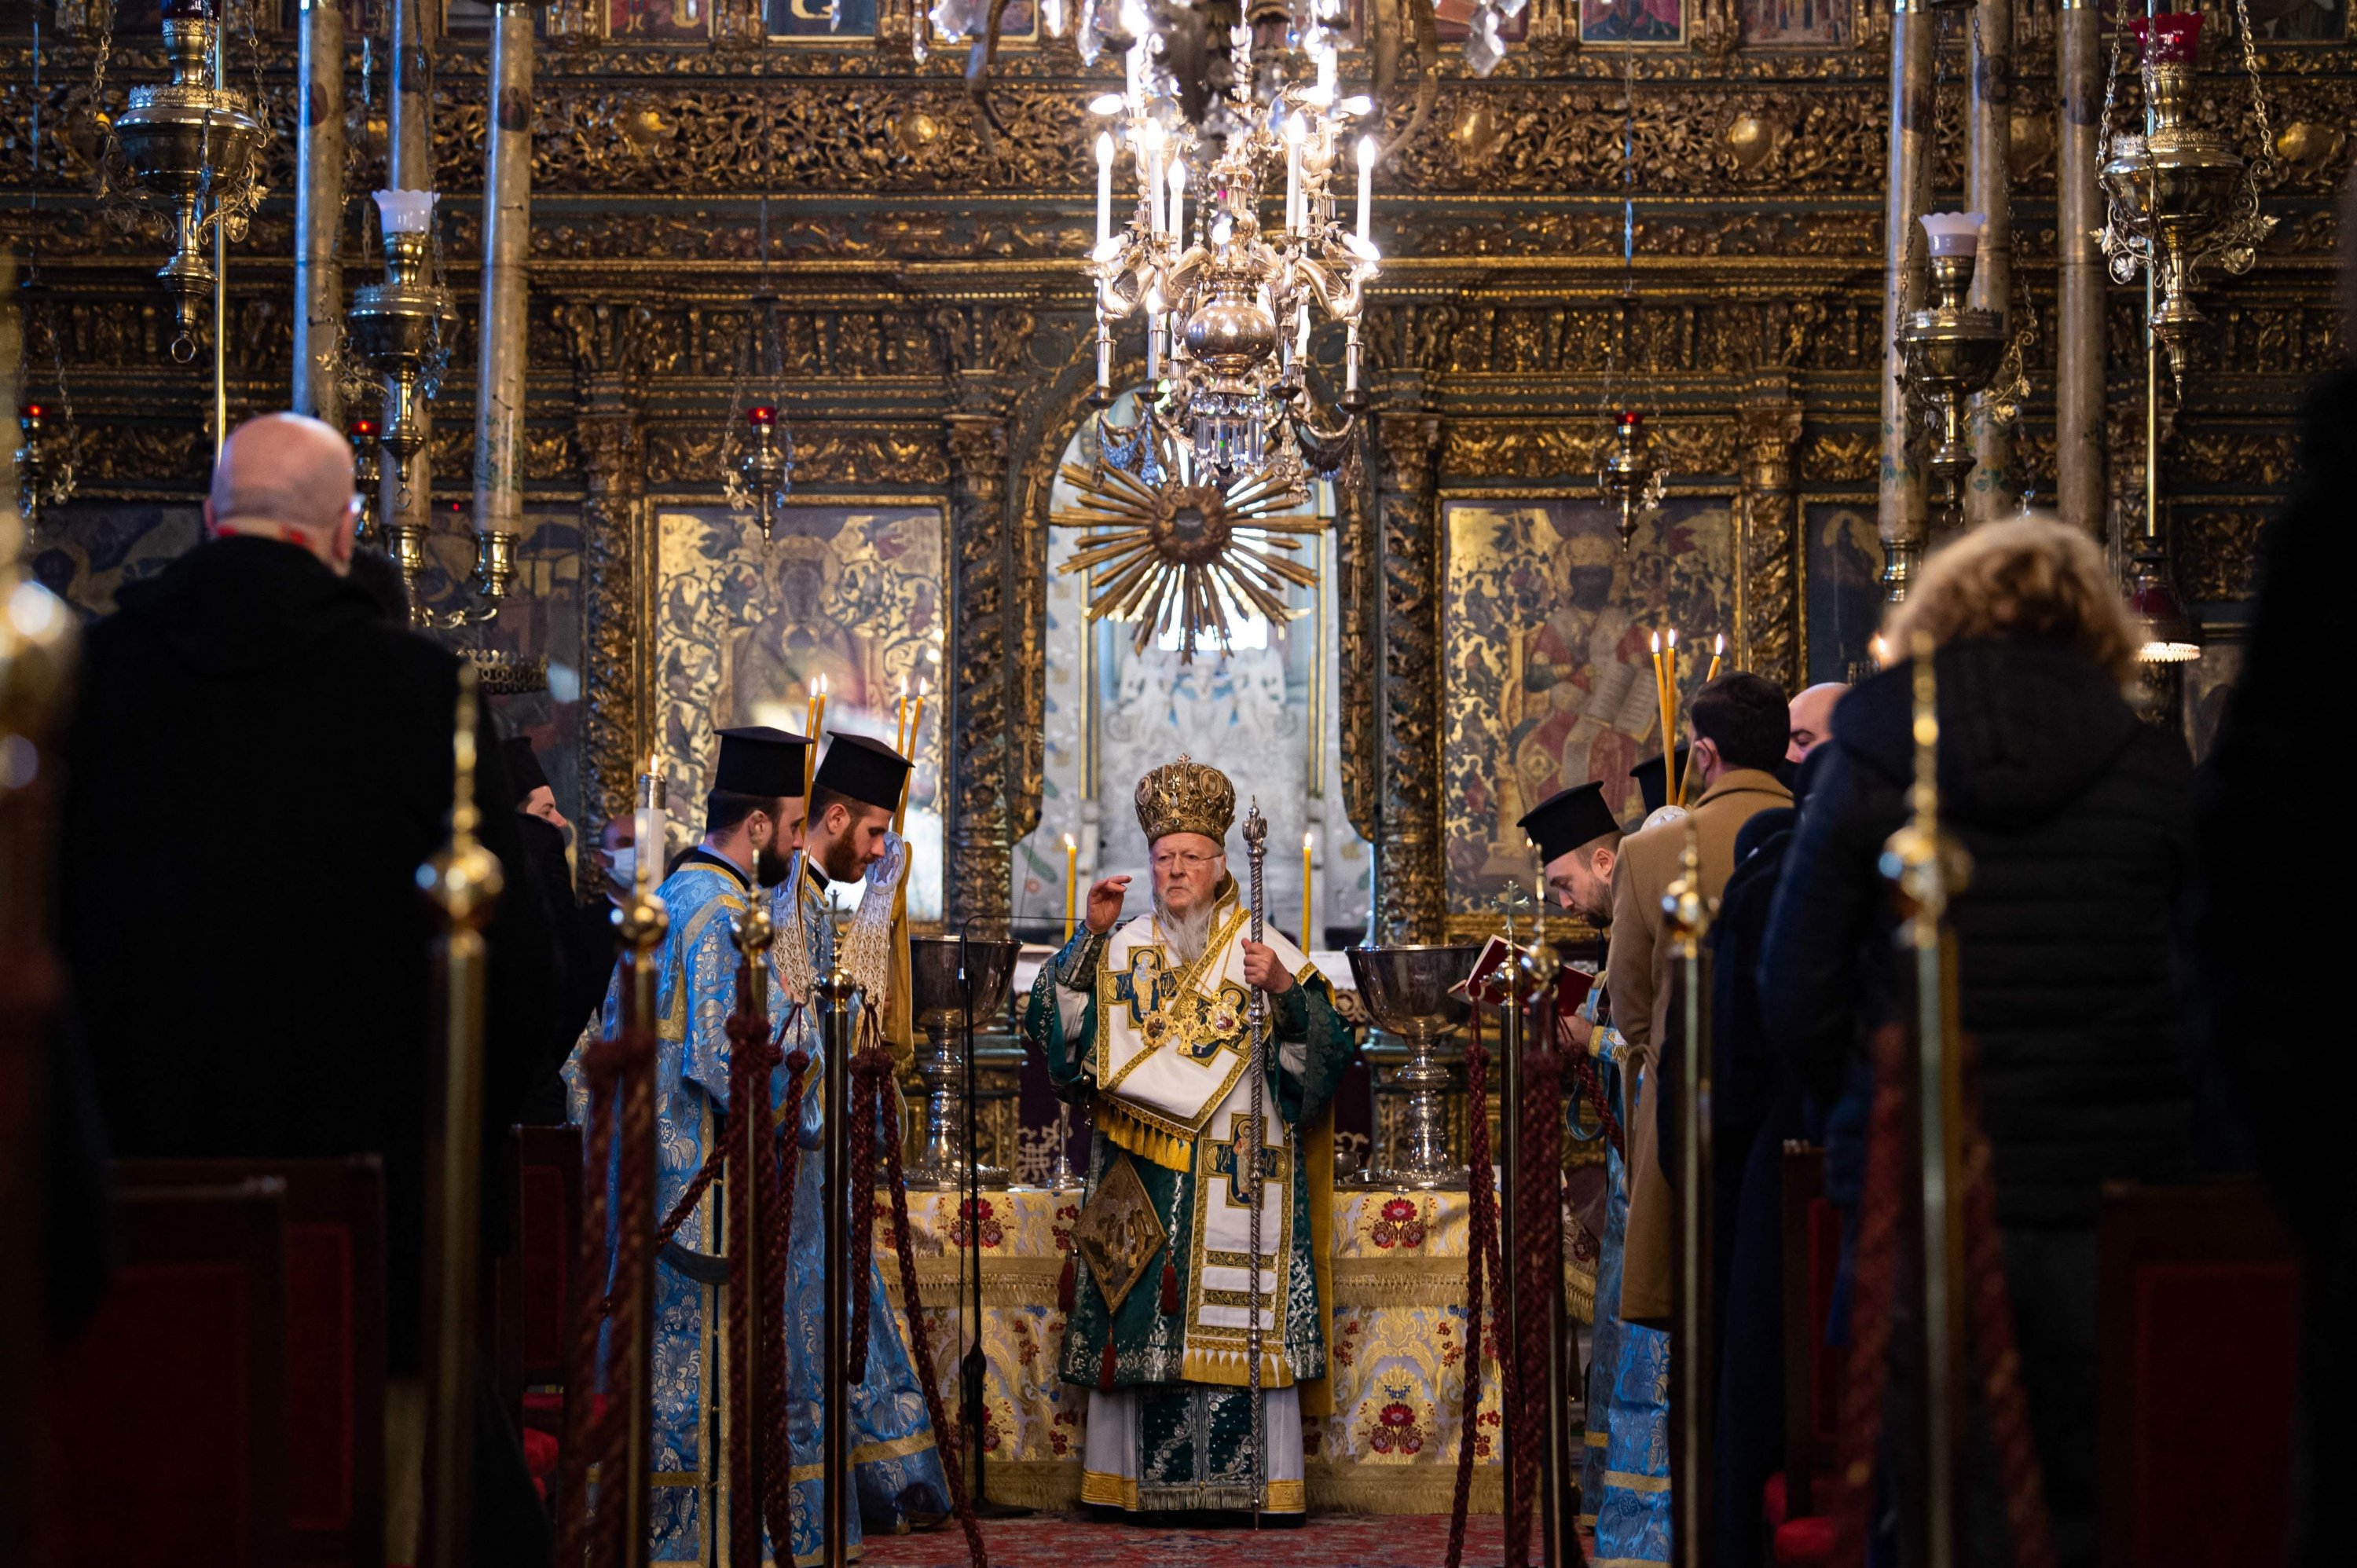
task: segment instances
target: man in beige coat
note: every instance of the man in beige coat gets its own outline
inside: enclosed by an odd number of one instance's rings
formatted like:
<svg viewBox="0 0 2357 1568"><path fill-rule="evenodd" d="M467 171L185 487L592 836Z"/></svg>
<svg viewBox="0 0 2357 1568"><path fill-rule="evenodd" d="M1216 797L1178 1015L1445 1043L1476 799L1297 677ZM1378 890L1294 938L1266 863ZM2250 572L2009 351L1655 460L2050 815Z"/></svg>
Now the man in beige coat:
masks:
<svg viewBox="0 0 2357 1568"><path fill-rule="evenodd" d="M1771 772L1785 755L1790 714L1781 690L1761 677L1738 671L1706 684L1693 703L1688 812L1624 838L1615 868L1608 984L1614 1023L1626 1043L1630 1103L1624 1112L1631 1192L1620 1315L1622 1320L1666 1328L1671 1314L1672 1200L1658 1150L1657 1066L1664 1050L1670 986L1667 946L1662 940L1663 894L1676 876L1689 828L1697 834L1704 896L1714 907L1732 871L1737 833L1754 812L1792 804L1791 791Z"/></svg>

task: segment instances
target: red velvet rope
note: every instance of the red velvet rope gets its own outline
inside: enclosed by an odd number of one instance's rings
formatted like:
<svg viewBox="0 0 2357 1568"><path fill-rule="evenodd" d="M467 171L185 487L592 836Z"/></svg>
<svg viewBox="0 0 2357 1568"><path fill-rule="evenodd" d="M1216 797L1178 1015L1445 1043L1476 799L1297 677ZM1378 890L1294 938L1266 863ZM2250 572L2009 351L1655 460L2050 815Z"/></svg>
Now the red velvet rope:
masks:
<svg viewBox="0 0 2357 1568"><path fill-rule="evenodd" d="M1626 1159L1624 1133L1617 1114L1604 1088L1601 1074L1594 1057L1560 1036L1563 1055L1569 1060L1579 1094L1587 1100L1596 1113L1604 1130L1610 1150Z"/></svg>
<svg viewBox="0 0 2357 1568"><path fill-rule="evenodd" d="M770 1520L772 1543L791 1541L792 1500L791 1454L784 1372L783 1309L800 1164L799 1120L810 1056L798 1047L782 1058L788 1075L782 1103L787 1115L779 1138L780 1159L766 1167L763 1176L776 1185L762 1198L770 1230L763 1271L765 1301L777 1304L776 1326L764 1364L762 1417L774 1459L763 1471L765 1510ZM797 1007L790 1012L785 1027L791 1028Z"/></svg>
<svg viewBox="0 0 2357 1568"><path fill-rule="evenodd" d="M583 1054L591 1105L585 1155L585 1211L578 1260L585 1280L602 1277L608 1263L608 1171L618 1142L621 1151L611 1209L615 1241L610 1257L617 1322L601 1358L599 1334L604 1314L585 1292L576 1311L560 1498L564 1563L616 1568L627 1560L622 1530L629 1513L615 1498L625 1479L629 1413L636 1407L632 1389L609 1387L602 1408L595 1396L622 1352L643 1338L639 1283L650 1276L653 1266L652 1232L653 1147L623 1139L620 1133L652 1112L654 1036L625 1024L612 1038L591 1045ZM593 1466L601 1473L605 1504L590 1514L587 1478Z"/></svg>
<svg viewBox="0 0 2357 1568"><path fill-rule="evenodd" d="M1487 1112L1487 1052L1480 1035L1480 1008L1473 1007L1466 1052L1469 1161L1469 1224L1467 1325L1459 1441L1446 1568L1461 1568L1478 1425L1483 1339L1483 1292L1485 1267L1502 1306L1502 1282L1499 1280L1496 1197L1491 1177ZM1511 1351L1501 1359L1504 1402L1511 1402L1513 1391Z"/></svg>
<svg viewBox="0 0 2357 1568"><path fill-rule="evenodd" d="M971 1568L987 1568L986 1552L963 1475L962 1451L950 1432L935 1373L928 1327L923 1314L908 1211L899 1098L888 1072L877 1082L875 1118L881 1125L881 1148L889 1190L893 1236L908 1322L911 1356L952 1496L952 1506L967 1543Z"/></svg>
<svg viewBox="0 0 2357 1568"><path fill-rule="evenodd" d="M1515 1194L1518 1256L1512 1282L1517 1295L1513 1466L1516 1477L1514 1517L1508 1521L1505 1563L1511 1568L1523 1564L1550 1422L1566 1419L1566 1411L1549 1411L1545 1402L1546 1367L1562 1280L1562 1058L1551 1049L1526 1052L1523 1064L1519 1119L1519 1179Z"/></svg>
<svg viewBox="0 0 2357 1568"><path fill-rule="evenodd" d="M847 1128L848 1183L852 1208L846 1250L856 1277L865 1280L859 1267L872 1257L877 1133L881 1098L892 1091L893 1058L874 1007L864 1011L859 1028L862 1044L850 1059L851 1101ZM854 1387L865 1382L871 1328L871 1291L854 1285L846 1375Z"/></svg>
<svg viewBox="0 0 2357 1568"><path fill-rule="evenodd" d="M750 1411L739 1407L729 1429L731 1560L741 1568L760 1568L761 1524L768 1488L754 1486L757 1462L766 1474L791 1461L775 1444L778 1411L770 1397L768 1372L782 1348L782 1293L771 1294L767 1242L776 1228L757 1226L755 1210L765 1212L777 1201L774 1161L760 1158L748 1172L740 1160L737 1179L745 1198L731 1205L728 1226L729 1307L727 1329L742 1367L749 1356L760 1377ZM743 1011L753 989L748 967L740 962L737 978L738 1008L724 1025L730 1046L730 1127L749 1126L760 1148L772 1146L770 1077L782 1054L770 1037L766 1016ZM770 1515L771 1534L791 1541L791 1518Z"/></svg>
<svg viewBox="0 0 2357 1568"><path fill-rule="evenodd" d="M1996 1453L2017 1568L2053 1568L2055 1556L2025 1391L2018 1379L2019 1361L2001 1240L1996 1217L1990 1145L1980 1119L1975 1043L1965 1039L1964 1222L1972 1294L1968 1301L1974 1347L1992 1444Z"/></svg>
<svg viewBox="0 0 2357 1568"><path fill-rule="evenodd" d="M1846 1565L1865 1563L1875 1465L1882 1428L1891 1331L1890 1311L1905 1199L1904 1168L1910 1145L1906 1121L1906 1033L1900 1025L1889 1025L1877 1031L1870 1045L1876 1082L1867 1131L1867 1160L1860 1202L1858 1236L1853 1268L1849 1355L1840 1412L1841 1439L1837 1449L1835 1564Z"/></svg>

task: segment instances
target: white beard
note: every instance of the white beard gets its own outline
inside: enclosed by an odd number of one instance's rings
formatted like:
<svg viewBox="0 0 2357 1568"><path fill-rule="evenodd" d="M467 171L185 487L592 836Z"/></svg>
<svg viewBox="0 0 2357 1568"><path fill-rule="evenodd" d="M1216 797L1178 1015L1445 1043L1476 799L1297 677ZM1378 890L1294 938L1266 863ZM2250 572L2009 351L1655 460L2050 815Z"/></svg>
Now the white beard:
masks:
<svg viewBox="0 0 2357 1568"><path fill-rule="evenodd" d="M1157 893L1153 901L1157 929L1169 953L1181 966L1189 965L1200 959L1208 944L1213 910L1210 904L1200 906L1188 915L1179 915L1171 911Z"/></svg>

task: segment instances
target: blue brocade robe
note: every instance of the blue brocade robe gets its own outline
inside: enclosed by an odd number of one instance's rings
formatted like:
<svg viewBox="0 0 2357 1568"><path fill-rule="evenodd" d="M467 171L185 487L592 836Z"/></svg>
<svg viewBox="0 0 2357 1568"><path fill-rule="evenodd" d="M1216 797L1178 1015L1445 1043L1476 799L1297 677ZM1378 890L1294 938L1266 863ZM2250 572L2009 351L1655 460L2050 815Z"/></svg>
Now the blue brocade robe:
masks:
<svg viewBox="0 0 2357 1568"><path fill-rule="evenodd" d="M747 881L734 866L697 851L659 887L671 921L658 957L657 1155L656 1217L667 1216L703 1164L727 1103L729 1051L725 1025L736 1004L735 920L746 910ZM720 1375L726 1318L718 1290L659 1263L654 1290L651 1557L654 1563L703 1563L726 1553L728 1503L726 1451L710 1397ZM785 1302L788 1417L794 1487L792 1563L818 1561L822 1509L822 1162L813 1155L823 1137L821 1045L810 1018L793 1016L786 1047L811 1053L805 1093L792 1118L804 1154L797 1177ZM868 1380L852 1391L853 1460L859 1503L851 1528L900 1529L909 1520L948 1513L948 1493L919 1386L873 1264ZM707 1255L722 1250L716 1204L708 1197L679 1230L678 1244ZM831 958L832 934L819 890L805 884L803 895L814 970L823 973ZM769 1004L773 1029L785 1026L793 1010L773 950ZM619 973L607 997L604 1028L612 1032L621 1005ZM788 1076L782 1068L772 1074L773 1103L782 1108ZM780 889L774 912L782 933L788 913Z"/></svg>
<svg viewBox="0 0 2357 1568"><path fill-rule="evenodd" d="M1667 1402L1669 1336L1663 1331L1623 1322L1619 1314L1629 1201L1628 1174L1621 1154L1608 1148L1607 1219L1598 1263L1587 1402L1587 1422L1581 1477L1583 1520L1595 1528L1594 1568L1623 1568L1668 1563L1671 1546ZM1597 1034L1607 1093L1618 1098L1622 1070L1620 1036L1605 1026ZM1593 1020L1594 992L1582 1012Z"/></svg>

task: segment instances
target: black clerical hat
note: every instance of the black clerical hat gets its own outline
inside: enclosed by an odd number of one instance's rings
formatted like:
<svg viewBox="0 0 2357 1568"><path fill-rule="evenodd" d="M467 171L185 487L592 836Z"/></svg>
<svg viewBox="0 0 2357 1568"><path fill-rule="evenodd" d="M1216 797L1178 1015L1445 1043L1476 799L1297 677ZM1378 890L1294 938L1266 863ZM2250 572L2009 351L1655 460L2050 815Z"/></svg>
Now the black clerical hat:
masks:
<svg viewBox="0 0 2357 1568"><path fill-rule="evenodd" d="M836 732L829 736L831 743L817 769L813 786L864 804L895 811L899 805L911 762L881 742L864 736Z"/></svg>
<svg viewBox="0 0 2357 1568"><path fill-rule="evenodd" d="M503 748L507 770L515 803L521 805L536 789L547 786L549 781L536 757L529 737L518 736L504 740Z"/></svg>
<svg viewBox="0 0 2357 1568"><path fill-rule="evenodd" d="M1619 829L1618 821L1601 798L1601 781L1590 781L1556 792L1520 819L1519 824L1537 844L1542 862L1551 862Z"/></svg>
<svg viewBox="0 0 2357 1568"><path fill-rule="evenodd" d="M720 751L713 778L713 789L767 799L799 798L803 794L807 738L768 726L748 726L720 730Z"/></svg>
<svg viewBox="0 0 2357 1568"><path fill-rule="evenodd" d="M1647 816L1668 803L1668 782L1665 777L1663 757L1657 755L1640 763L1630 770L1629 777L1638 781ZM1676 764L1682 772L1687 766L1690 746L1680 744L1675 752Z"/></svg>

